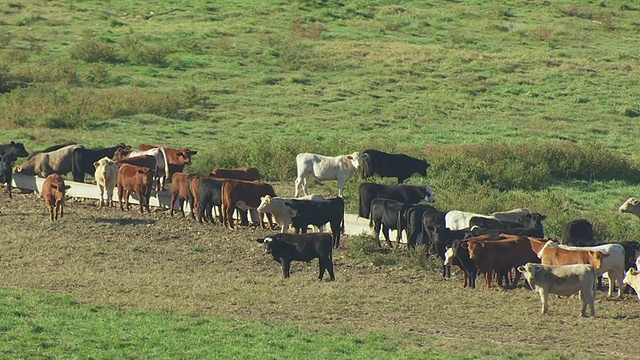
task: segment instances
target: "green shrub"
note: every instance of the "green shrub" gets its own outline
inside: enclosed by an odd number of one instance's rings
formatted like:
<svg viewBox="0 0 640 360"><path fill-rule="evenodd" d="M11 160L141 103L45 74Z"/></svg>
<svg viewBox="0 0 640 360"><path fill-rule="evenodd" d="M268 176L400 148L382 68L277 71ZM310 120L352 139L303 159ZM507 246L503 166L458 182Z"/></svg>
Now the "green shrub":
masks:
<svg viewBox="0 0 640 360"><path fill-rule="evenodd" d="M116 47L114 45L106 43L98 42L92 39L84 39L71 46L68 51L71 57L72 58L82 60L89 63L100 62L107 62L114 63L120 61L118 56Z"/></svg>

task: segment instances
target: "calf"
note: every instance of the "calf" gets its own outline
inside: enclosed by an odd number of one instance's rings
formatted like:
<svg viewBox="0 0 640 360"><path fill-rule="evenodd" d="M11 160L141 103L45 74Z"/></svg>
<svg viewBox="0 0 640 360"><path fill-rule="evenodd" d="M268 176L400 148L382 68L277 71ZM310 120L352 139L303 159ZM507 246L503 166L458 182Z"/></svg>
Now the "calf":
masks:
<svg viewBox="0 0 640 360"><path fill-rule="evenodd" d="M128 156L133 157L144 155L150 155L155 158L156 164L154 171L155 186L156 190L160 191L165 189L166 181L170 173L167 155L163 147L159 147L142 151L138 150L131 151Z"/></svg>
<svg viewBox="0 0 640 360"><path fill-rule="evenodd" d="M572 250L564 249L554 245L553 241L549 240L537 254L538 257L543 265L558 265L581 264L590 264L596 269L601 269L603 258L609 256L609 254L602 254L601 252L581 249L579 250Z"/></svg>
<svg viewBox="0 0 640 360"><path fill-rule="evenodd" d="M281 233L287 233L290 225L292 225L292 217L298 214L291 207L291 199L287 198L271 197L270 195L266 195L261 198L261 202L257 209L258 212L263 213L269 213L273 215L276 221L281 227ZM323 195L318 194L316 195L310 195L297 199L302 200L320 201L325 199Z"/></svg>
<svg viewBox="0 0 640 360"><path fill-rule="evenodd" d="M58 220L58 215L62 220L64 212L65 191L71 187L64 184L64 180L60 174L50 174L43 183L41 194L49 211L51 221Z"/></svg>
<svg viewBox="0 0 640 360"><path fill-rule="evenodd" d="M108 157L104 157L93 163L95 169L94 176L95 179L100 191L100 198L98 206L102 207L104 202L108 207L113 206L113 193L114 189L117 185L118 173L119 169L117 164ZM104 197L106 191L106 203Z"/></svg>
<svg viewBox="0 0 640 360"><path fill-rule="evenodd" d="M320 227L329 222L332 231L333 245L337 249L339 246L341 233L344 231L344 200L341 198L331 198L321 201L317 201L293 199L285 204L291 208L295 214L292 218L292 224L298 234L299 232L306 233L309 225L313 225Z"/></svg>
<svg viewBox="0 0 640 360"><path fill-rule="evenodd" d="M195 188L192 188L192 194L195 200L196 208L196 220L201 224L203 218L212 223L214 222L213 217L213 208L214 206L221 210L222 204L222 190L224 181L219 179L214 179L207 177L200 177L197 181ZM218 220L222 223L221 211Z"/></svg>
<svg viewBox="0 0 640 360"><path fill-rule="evenodd" d="M216 178L221 178L236 179L245 180L249 181L260 180L260 174L258 169L254 167L240 167L238 168L216 168L211 171L209 175Z"/></svg>
<svg viewBox="0 0 640 360"><path fill-rule="evenodd" d="M177 172L172 175L171 189L170 214L173 218L176 201L178 201L181 213L183 217L185 217L184 208L184 201L188 200L189 197L188 194L187 180L188 174L183 172Z"/></svg>
<svg viewBox="0 0 640 360"><path fill-rule="evenodd" d="M282 265L283 274L284 278L289 278L290 274L290 266L292 261L301 261L308 262L317 258L319 261L319 273L318 280L321 281L326 270L329 274L331 281L335 280L332 257L332 238L329 234L323 233L297 234L285 234L279 233L268 237L257 239L258 242L264 244L265 252L272 255L273 259Z"/></svg>
<svg viewBox="0 0 640 360"><path fill-rule="evenodd" d="M424 243L422 236L423 231L422 220L424 214L428 212L437 212L438 210L430 205L418 204L412 204L405 209L399 216L400 220L398 232L406 231L407 237L407 243L408 247L412 248L416 246L419 242Z"/></svg>
<svg viewBox="0 0 640 360"><path fill-rule="evenodd" d="M394 200L382 198L377 198L372 201L369 222L369 226L374 228L375 235L378 240L378 246L382 246L379 238L381 230L384 237L389 248L393 247L389 238L389 230L394 230L401 229L404 225L400 224L401 217L399 215L408 207L413 204L407 204ZM397 231L396 241L399 245L401 237L401 231Z"/></svg>
<svg viewBox="0 0 640 360"><path fill-rule="evenodd" d="M624 276L623 283L630 286L634 289L639 300L640 300L640 272L637 270L633 268L629 268L626 272Z"/></svg>
<svg viewBox="0 0 640 360"><path fill-rule="evenodd" d="M581 316L586 317L587 304L590 308L591 316L595 316L595 306L596 274L594 266L586 264L579 264L555 266L530 263L518 267L518 271L523 274L533 290L539 294L542 304L541 314L548 314L549 300L549 294L554 294L562 296L569 296L581 292L582 304Z"/></svg>
<svg viewBox="0 0 640 360"><path fill-rule="evenodd" d="M0 154L0 183L6 183L7 193L10 199L12 197L12 163L17 159L13 154Z"/></svg>
<svg viewBox="0 0 640 360"><path fill-rule="evenodd" d="M275 197L276 195L274 189L270 184L259 181L248 181L233 179L228 179L223 181L222 190L222 213L224 225L234 229L233 211L237 208L242 209L246 214L246 210L255 209L260 205L261 197L268 195ZM260 226L264 228L266 224L264 223L262 214L259 214ZM272 228L271 214L266 214L269 222L268 229Z"/></svg>
<svg viewBox="0 0 640 360"><path fill-rule="evenodd" d="M132 192L136 193L140 206L140 212L143 213L146 206L147 212L150 212L149 203L150 196L154 181L153 170L148 168L125 164L124 164L119 167L117 182L118 194L120 209L124 211L123 204L123 197L125 200L125 204L128 211L130 209L129 198Z"/></svg>

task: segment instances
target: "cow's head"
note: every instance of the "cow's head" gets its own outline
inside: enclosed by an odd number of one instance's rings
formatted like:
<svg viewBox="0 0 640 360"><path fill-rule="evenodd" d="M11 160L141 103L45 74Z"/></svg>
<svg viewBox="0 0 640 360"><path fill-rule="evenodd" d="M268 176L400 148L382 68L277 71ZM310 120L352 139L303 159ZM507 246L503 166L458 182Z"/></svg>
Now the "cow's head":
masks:
<svg viewBox="0 0 640 360"><path fill-rule="evenodd" d="M265 253L270 254L272 253L272 249L273 239L272 237L266 237L264 238L259 238L256 240L258 243L262 243L264 245L264 249Z"/></svg>
<svg viewBox="0 0 640 360"><path fill-rule="evenodd" d="M534 263L529 263L520 266L516 269L521 273L522 273L525 278L532 288L535 284L535 280L537 272L538 272L543 268L542 265Z"/></svg>
<svg viewBox="0 0 640 360"><path fill-rule="evenodd" d="M183 149L178 151L176 155L178 161L180 165L191 165L192 163L192 156L197 154L197 151L193 151L188 149Z"/></svg>
<svg viewBox="0 0 640 360"><path fill-rule="evenodd" d="M631 213L640 216L640 200L632 197L629 197L617 210L621 213Z"/></svg>
<svg viewBox="0 0 640 360"><path fill-rule="evenodd" d="M637 277L640 273L640 272L635 269L631 268L629 268L625 274L623 281L623 283L627 285L631 285L632 279L633 277Z"/></svg>
<svg viewBox="0 0 640 360"><path fill-rule="evenodd" d="M351 163L354 168L357 169L363 164L364 160L368 158L369 154L357 152L348 155L346 155L346 157Z"/></svg>
<svg viewBox="0 0 640 360"><path fill-rule="evenodd" d="M427 170L429 169L430 165L427 161L423 160L419 160L419 164L417 168L417 173L423 176L426 176L427 174Z"/></svg>
<svg viewBox="0 0 640 360"><path fill-rule="evenodd" d="M104 157L99 160L93 163L94 168L96 168L96 169L101 166L106 166L109 164L115 164L115 162L111 159L108 157Z"/></svg>
<svg viewBox="0 0 640 360"><path fill-rule="evenodd" d="M427 185L424 186L425 195L424 199L429 202L432 203L436 201L436 200L433 194L433 190Z"/></svg>
<svg viewBox="0 0 640 360"><path fill-rule="evenodd" d="M590 264L596 269L600 269L602 266L603 259L608 257L611 255L608 253L603 253L599 251L589 251L590 257L591 259Z"/></svg>
<svg viewBox="0 0 640 360"><path fill-rule="evenodd" d="M133 150L129 147L127 148L119 148L114 152L114 156L111 158L115 161L121 160L128 157L132 151Z"/></svg>
<svg viewBox="0 0 640 360"><path fill-rule="evenodd" d="M29 154L26 150L23 143L17 143L13 141L11 141L10 145L11 149L11 153L17 157L27 157L30 155Z"/></svg>
<svg viewBox="0 0 640 360"><path fill-rule="evenodd" d="M478 258L479 254L486 245L484 242L473 241L469 241L468 243L467 241L467 248L469 252L469 256L472 260L476 260Z"/></svg>
<svg viewBox="0 0 640 360"><path fill-rule="evenodd" d="M260 198L260 205L255 209L259 212L265 212L265 210L271 203L271 197L270 195L266 195Z"/></svg>
<svg viewBox="0 0 640 360"><path fill-rule="evenodd" d="M444 256L444 261L443 265L446 266L451 266L453 265L453 261L457 254L456 248L452 246L453 247L446 246L446 250Z"/></svg>

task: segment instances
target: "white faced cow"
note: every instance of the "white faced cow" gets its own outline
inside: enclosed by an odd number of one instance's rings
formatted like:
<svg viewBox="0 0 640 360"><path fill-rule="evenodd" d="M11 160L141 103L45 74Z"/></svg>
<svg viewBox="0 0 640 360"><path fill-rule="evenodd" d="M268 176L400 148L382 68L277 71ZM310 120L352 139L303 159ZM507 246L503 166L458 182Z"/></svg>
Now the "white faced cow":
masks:
<svg viewBox="0 0 640 360"><path fill-rule="evenodd" d="M619 213L631 213L639 217L640 217L640 200L639 200L635 198L631 197L625 201L618 209Z"/></svg>
<svg viewBox="0 0 640 360"><path fill-rule="evenodd" d="M369 155L358 152L355 152L349 155L342 155L331 157L316 154L306 153L301 153L296 156L297 172L297 177L295 181L295 189L294 196L297 197L301 194L304 195L309 195L308 183L308 179L312 176L320 181L329 180L338 180L338 197L344 197L344 189L347 182L361 165L363 160Z"/></svg>

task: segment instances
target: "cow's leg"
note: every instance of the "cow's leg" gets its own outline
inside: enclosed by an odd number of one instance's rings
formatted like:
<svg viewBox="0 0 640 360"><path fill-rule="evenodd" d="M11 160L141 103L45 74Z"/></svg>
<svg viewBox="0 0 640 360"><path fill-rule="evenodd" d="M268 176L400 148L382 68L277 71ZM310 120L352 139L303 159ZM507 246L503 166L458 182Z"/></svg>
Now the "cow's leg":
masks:
<svg viewBox="0 0 640 360"><path fill-rule="evenodd" d="M383 224L382 226L382 230L386 243L389 248L393 248L393 246L390 240L389 235L389 227Z"/></svg>
<svg viewBox="0 0 640 360"><path fill-rule="evenodd" d="M290 274L290 268L291 260L282 258L281 261L283 272L284 279L285 278L289 278Z"/></svg>
<svg viewBox="0 0 640 360"><path fill-rule="evenodd" d="M485 274L485 285L488 290L491 286L491 281L492 271L487 271Z"/></svg>
<svg viewBox="0 0 640 360"><path fill-rule="evenodd" d="M61 220L64 214L64 200L62 200L62 202L61 200L59 204L60 212L60 218Z"/></svg>
<svg viewBox="0 0 640 360"><path fill-rule="evenodd" d="M382 222L374 222L374 232L378 242L378 246L381 247L380 237L381 223Z"/></svg>
<svg viewBox="0 0 640 360"><path fill-rule="evenodd" d="M540 287L539 292L540 297L542 304L541 314L546 314L548 313L549 299L549 293L543 289L541 288Z"/></svg>
<svg viewBox="0 0 640 360"><path fill-rule="evenodd" d="M341 176L339 176L338 179L338 197L343 198L344 198L344 190L346 182L347 179L345 177Z"/></svg>
<svg viewBox="0 0 640 360"><path fill-rule="evenodd" d="M122 203L124 190L122 187L118 186L118 199L120 207L120 208L123 212L123 201Z"/></svg>
<svg viewBox="0 0 640 360"><path fill-rule="evenodd" d="M98 184L99 189L100 193L100 198L98 202L98 206L100 209L103 205L104 199L104 191L105 191L104 187L100 184Z"/></svg>
<svg viewBox="0 0 640 360"><path fill-rule="evenodd" d="M174 207L177 200L179 196L176 192L176 194L172 193L171 195L170 206L170 216L173 217L174 213ZM183 215L184 217L184 213L183 211Z"/></svg>
<svg viewBox="0 0 640 360"><path fill-rule="evenodd" d="M300 175L299 174L295 181L294 197L296 198L299 197L300 193L305 191L304 190L303 188L304 186L304 180L302 176Z"/></svg>
<svg viewBox="0 0 640 360"><path fill-rule="evenodd" d="M144 197L142 192L140 191L135 190L135 192L138 198L140 211L141 214L144 214Z"/></svg>
<svg viewBox="0 0 640 360"><path fill-rule="evenodd" d="M114 188L112 187L107 187L106 190L106 202L107 200L106 206L108 207L112 207L113 205L113 196Z"/></svg>
<svg viewBox="0 0 640 360"><path fill-rule="evenodd" d="M11 199L12 197L12 174L10 170L7 175L5 177L7 181L6 184L8 197Z"/></svg>

